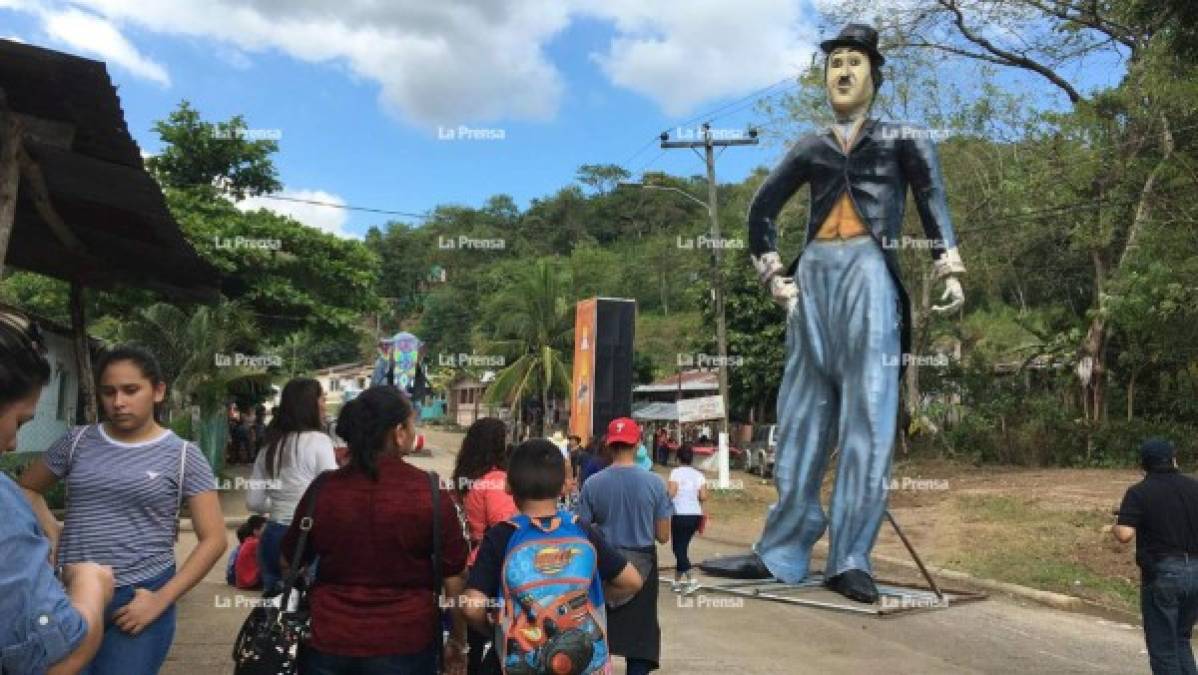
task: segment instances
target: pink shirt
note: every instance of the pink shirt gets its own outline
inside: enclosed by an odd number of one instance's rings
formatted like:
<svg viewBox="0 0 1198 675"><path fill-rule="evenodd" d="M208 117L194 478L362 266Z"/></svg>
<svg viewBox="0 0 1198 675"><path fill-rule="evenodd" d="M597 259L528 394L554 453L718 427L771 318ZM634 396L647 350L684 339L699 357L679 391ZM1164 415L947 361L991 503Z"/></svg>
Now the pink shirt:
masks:
<svg viewBox="0 0 1198 675"><path fill-rule="evenodd" d="M506 492L506 472L502 469L494 468L472 484L464 499L464 505L471 547L468 564L472 564L477 553L478 546L488 528L506 520L517 514L518 510L511 495Z"/></svg>

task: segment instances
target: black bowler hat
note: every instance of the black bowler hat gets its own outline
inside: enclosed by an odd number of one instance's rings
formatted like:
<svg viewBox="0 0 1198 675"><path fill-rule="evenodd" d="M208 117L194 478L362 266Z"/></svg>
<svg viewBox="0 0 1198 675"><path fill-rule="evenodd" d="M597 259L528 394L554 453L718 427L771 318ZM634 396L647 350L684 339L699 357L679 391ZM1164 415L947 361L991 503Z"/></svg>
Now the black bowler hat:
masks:
<svg viewBox="0 0 1198 675"><path fill-rule="evenodd" d="M826 55L830 53L837 47L851 47L863 50L869 55L874 66L879 68L886 61L878 49L878 32L869 25L851 23L844 26L837 37L820 43L821 48Z"/></svg>

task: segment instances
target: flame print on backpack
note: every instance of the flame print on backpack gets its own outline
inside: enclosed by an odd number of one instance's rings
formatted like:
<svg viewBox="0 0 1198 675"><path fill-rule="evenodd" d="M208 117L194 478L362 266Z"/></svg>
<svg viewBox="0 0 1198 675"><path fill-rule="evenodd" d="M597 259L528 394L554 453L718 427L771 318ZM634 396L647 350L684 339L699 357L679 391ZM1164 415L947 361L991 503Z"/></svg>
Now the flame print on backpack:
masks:
<svg viewBox="0 0 1198 675"><path fill-rule="evenodd" d="M508 521L517 527L507 546L502 570L503 604L494 642L504 671L510 675L578 675L606 672L609 659L605 627L606 621L601 583L597 576L597 552L573 514L561 510L546 524L521 514Z"/></svg>

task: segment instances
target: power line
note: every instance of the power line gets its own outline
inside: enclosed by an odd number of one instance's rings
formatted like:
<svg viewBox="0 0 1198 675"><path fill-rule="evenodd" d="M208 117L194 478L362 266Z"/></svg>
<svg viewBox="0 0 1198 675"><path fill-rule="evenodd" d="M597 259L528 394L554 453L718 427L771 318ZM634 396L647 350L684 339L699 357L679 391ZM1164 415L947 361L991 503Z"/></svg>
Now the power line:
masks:
<svg viewBox="0 0 1198 675"><path fill-rule="evenodd" d="M713 115L751 99L764 98L766 92L792 80L790 75L761 88L756 90L740 98L708 111L697 114L682 121L674 123L678 126L684 126L703 119L713 119ZM647 141L619 165L626 167L629 163L659 140L660 132ZM781 92L774 92L771 96Z"/></svg>
<svg viewBox="0 0 1198 675"><path fill-rule="evenodd" d="M408 217L426 219L431 218L433 214L425 213L416 213L352 205L277 195L254 195L253 198L258 198L307 204L339 209Z"/></svg>

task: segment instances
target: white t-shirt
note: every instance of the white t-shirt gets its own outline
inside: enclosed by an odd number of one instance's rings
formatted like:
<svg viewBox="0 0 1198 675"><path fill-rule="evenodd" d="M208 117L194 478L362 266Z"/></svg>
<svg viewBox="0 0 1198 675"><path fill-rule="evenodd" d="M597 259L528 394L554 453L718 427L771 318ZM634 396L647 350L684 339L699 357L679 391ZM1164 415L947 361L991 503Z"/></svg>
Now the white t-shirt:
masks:
<svg viewBox="0 0 1198 675"><path fill-rule="evenodd" d="M705 476L698 470L689 466L681 466L672 470L669 476L669 481L678 484L678 489L673 499L674 515L702 515L702 508L699 498L700 489L705 481Z"/></svg>
<svg viewBox="0 0 1198 675"><path fill-rule="evenodd" d="M278 475L272 479L268 476L266 462L269 447L263 447L256 458L246 498L247 509L256 513L269 513L272 521L285 525L290 525L299 501L310 484L322 471L338 469L333 444L328 435L320 431L307 431L296 434L289 434L282 443L276 463Z"/></svg>

